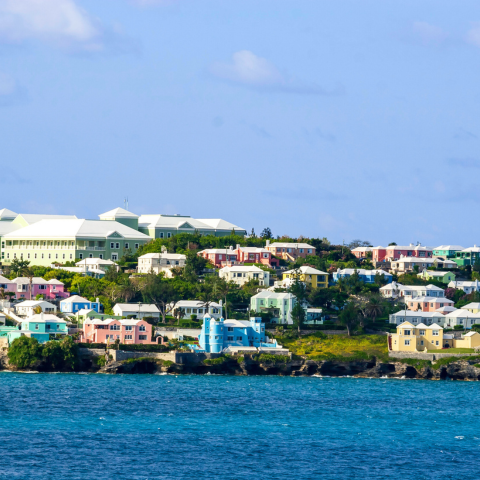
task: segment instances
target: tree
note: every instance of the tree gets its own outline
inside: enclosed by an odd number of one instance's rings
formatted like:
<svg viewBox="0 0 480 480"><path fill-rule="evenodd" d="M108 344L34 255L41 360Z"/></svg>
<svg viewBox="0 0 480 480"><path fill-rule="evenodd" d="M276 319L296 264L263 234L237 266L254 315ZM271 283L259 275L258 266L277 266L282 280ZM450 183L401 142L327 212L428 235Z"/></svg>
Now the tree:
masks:
<svg viewBox="0 0 480 480"><path fill-rule="evenodd" d="M381 316L385 309L385 305L383 299L378 295L372 295L368 301L365 310L368 317L372 318L374 324L377 317Z"/></svg>
<svg viewBox="0 0 480 480"><path fill-rule="evenodd" d="M292 309L291 314L292 319L295 326L297 326L298 332L300 333L302 327L305 320L305 311L301 304L299 300L297 299Z"/></svg>
<svg viewBox="0 0 480 480"><path fill-rule="evenodd" d="M11 261L10 268L10 272L16 275L14 276L16 277L23 276L26 269L29 268L30 262L26 260L15 258Z"/></svg>
<svg viewBox="0 0 480 480"><path fill-rule="evenodd" d="M351 332L358 324L359 313L356 307L352 302L348 302L345 307L339 315L338 320L339 318L339 323L347 328L347 332L348 336L351 336Z"/></svg>
<svg viewBox="0 0 480 480"><path fill-rule="evenodd" d="M363 241L359 239L354 239L346 246L351 250L358 247L368 247L372 246L370 241Z"/></svg>
<svg viewBox="0 0 480 480"><path fill-rule="evenodd" d="M8 355L9 363L20 369L29 368L33 367L38 362L42 360L42 347L39 343L38 340L32 337L22 336L13 341L8 350Z"/></svg>
<svg viewBox="0 0 480 480"><path fill-rule="evenodd" d="M233 290L237 289L237 285L232 281L227 282L227 281L222 278L219 278L217 284L217 291L219 295L224 301L224 308L225 312L224 317L226 320L228 317L228 311L227 298L230 291Z"/></svg>
<svg viewBox="0 0 480 480"><path fill-rule="evenodd" d="M296 297L299 302L303 304L306 299L307 295L307 288L305 282L301 281L301 271L298 269L293 272L293 281L288 289L289 293L291 293Z"/></svg>
<svg viewBox="0 0 480 480"><path fill-rule="evenodd" d="M166 323L166 315L172 311L180 299L180 297L173 284L168 281L163 279L162 275L156 275L151 273L147 275L146 283L144 288L142 291L144 302L156 305L162 316L163 323Z"/></svg>
<svg viewBox="0 0 480 480"><path fill-rule="evenodd" d="M107 298L113 303L114 303L121 297L122 291L121 286L114 283L111 283L104 289L104 293Z"/></svg>
<svg viewBox="0 0 480 480"><path fill-rule="evenodd" d="M43 311L40 305L37 305L33 310L34 313L37 314L41 314Z"/></svg>
<svg viewBox="0 0 480 480"><path fill-rule="evenodd" d="M387 245L389 246L397 246L397 243L393 242L392 242Z"/></svg>
<svg viewBox="0 0 480 480"><path fill-rule="evenodd" d="M268 227L267 227L263 229L260 236L261 236L262 239L272 239L272 232L270 228Z"/></svg>

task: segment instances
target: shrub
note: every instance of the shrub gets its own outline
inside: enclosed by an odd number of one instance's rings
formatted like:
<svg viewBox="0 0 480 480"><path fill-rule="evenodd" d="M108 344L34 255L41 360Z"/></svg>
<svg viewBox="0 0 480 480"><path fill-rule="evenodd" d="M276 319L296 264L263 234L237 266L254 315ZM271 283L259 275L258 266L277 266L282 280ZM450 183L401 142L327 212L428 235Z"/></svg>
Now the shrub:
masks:
<svg viewBox="0 0 480 480"><path fill-rule="evenodd" d="M12 343L8 351L8 355L9 363L20 369L26 368L30 368L42 359L42 348L37 339L25 336L15 339Z"/></svg>
<svg viewBox="0 0 480 480"><path fill-rule="evenodd" d="M262 353L262 354L253 357L255 361L257 361L260 363L286 363L290 360L288 356L282 355L266 354Z"/></svg>
<svg viewBox="0 0 480 480"><path fill-rule="evenodd" d="M149 344L127 344L129 345L120 344L118 347L119 350L128 351L152 352L167 352L171 349L165 345Z"/></svg>
<svg viewBox="0 0 480 480"><path fill-rule="evenodd" d="M455 325L454 328L454 330L458 331L460 330L464 330L464 327L461 325Z"/></svg>

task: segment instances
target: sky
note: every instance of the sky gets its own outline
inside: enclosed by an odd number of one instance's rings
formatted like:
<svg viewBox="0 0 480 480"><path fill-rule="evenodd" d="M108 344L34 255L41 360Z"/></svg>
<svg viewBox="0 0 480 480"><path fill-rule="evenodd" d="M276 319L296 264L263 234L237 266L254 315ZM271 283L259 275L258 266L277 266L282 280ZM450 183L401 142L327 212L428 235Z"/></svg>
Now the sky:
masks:
<svg viewBox="0 0 480 480"><path fill-rule="evenodd" d="M477 0L361 0L0 0L0 206L21 213L75 214L80 218L93 218L129 200L129 210L138 214L178 214L201 218L222 218L257 234L267 226L276 235L327 237L333 244L360 238L376 245L418 243L426 245L459 244L465 247L480 243L474 220L480 204L479 176L480 172L480 6Z"/></svg>

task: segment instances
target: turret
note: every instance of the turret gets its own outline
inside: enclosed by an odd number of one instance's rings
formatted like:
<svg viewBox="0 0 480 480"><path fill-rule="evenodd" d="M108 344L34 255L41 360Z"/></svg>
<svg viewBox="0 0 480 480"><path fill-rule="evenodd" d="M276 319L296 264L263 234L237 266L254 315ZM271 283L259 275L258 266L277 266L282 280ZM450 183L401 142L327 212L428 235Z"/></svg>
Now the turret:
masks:
<svg viewBox="0 0 480 480"><path fill-rule="evenodd" d="M210 322L210 353L221 353L223 349L224 329L224 321L223 317L219 319L212 319Z"/></svg>
<svg viewBox="0 0 480 480"><path fill-rule="evenodd" d="M208 313L204 315L203 320L202 331L199 340L200 347L206 351L206 352L210 352L210 323L212 319L210 315Z"/></svg>

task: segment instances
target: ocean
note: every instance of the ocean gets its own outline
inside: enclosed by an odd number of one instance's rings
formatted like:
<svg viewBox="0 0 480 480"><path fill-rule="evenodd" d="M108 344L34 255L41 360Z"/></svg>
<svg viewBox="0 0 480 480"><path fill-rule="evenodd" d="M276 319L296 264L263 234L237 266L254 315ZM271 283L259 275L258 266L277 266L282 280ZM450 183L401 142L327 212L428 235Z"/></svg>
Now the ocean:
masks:
<svg viewBox="0 0 480 480"><path fill-rule="evenodd" d="M480 384L475 382L305 377L263 377L66 374L6 373L0 373L0 479L233 479L290 479L294 480L327 479L479 479L480 471L477 456L480 452Z"/></svg>

